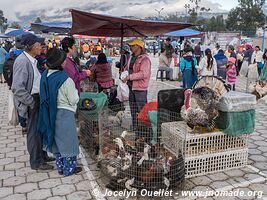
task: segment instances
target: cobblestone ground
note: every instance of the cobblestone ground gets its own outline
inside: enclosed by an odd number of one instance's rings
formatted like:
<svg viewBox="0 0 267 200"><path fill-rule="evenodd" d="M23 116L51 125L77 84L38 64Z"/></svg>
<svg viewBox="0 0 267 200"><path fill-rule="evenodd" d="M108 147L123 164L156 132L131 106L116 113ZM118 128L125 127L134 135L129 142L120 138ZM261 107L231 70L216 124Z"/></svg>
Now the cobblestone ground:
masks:
<svg viewBox="0 0 267 200"><path fill-rule="evenodd" d="M26 148L26 137L22 135L20 127L15 127L8 125L8 97L9 91L5 84L0 84L0 153L0 200L22 200L26 199L33 200L43 199L52 200L108 199L112 200L118 198L112 197L103 197L102 193L105 193L105 187L101 179L103 176L100 172L95 162L90 159L90 157L82 147L81 153L78 163L83 166L83 172L69 177L63 177L57 174L56 170L46 171L39 171L31 170L29 166L29 157ZM186 179L183 190L198 191L214 191L218 190L233 191L243 191L245 195L262 190L263 194L262 199L267 199L267 104L267 100L262 99L258 102L256 112L256 129L254 134L249 138L249 159L248 166L243 168L192 178ZM158 90L178 87L182 83L165 81L155 81L155 76L157 68L157 59L152 58L153 67L152 74L153 79L150 84L149 93L149 99L156 99L156 95ZM256 192L254 196L224 197L210 197L204 199L225 199L229 200L236 199L257 199ZM182 197L180 193L169 197L156 198L159 199L203 199L205 198L187 197ZM238 78L237 90L245 91L246 79ZM153 199L146 197L133 197L129 199Z"/></svg>

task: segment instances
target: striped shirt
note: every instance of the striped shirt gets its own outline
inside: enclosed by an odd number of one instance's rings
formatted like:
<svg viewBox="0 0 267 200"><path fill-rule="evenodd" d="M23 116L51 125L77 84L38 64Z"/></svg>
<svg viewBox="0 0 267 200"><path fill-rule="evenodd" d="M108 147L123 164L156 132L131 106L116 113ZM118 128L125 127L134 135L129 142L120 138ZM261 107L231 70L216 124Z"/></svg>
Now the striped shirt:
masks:
<svg viewBox="0 0 267 200"><path fill-rule="evenodd" d="M231 84L235 84L236 80L236 66L234 65L230 65L232 66L228 66L226 73L226 77L227 83L233 85Z"/></svg>

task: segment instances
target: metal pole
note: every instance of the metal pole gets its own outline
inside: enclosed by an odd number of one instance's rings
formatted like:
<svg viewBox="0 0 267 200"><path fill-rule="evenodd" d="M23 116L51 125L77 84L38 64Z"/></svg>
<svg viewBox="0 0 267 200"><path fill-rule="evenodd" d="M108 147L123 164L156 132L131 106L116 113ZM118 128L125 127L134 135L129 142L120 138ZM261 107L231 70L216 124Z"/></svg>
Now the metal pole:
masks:
<svg viewBox="0 0 267 200"><path fill-rule="evenodd" d="M263 27L262 41L262 48L261 48L263 52L264 50L265 36L265 27Z"/></svg>
<svg viewBox="0 0 267 200"><path fill-rule="evenodd" d="M121 23L121 45L120 52L122 52L123 46L123 39L124 35L123 28L123 23ZM123 69L123 64L120 60L120 68L122 72L123 70L122 67Z"/></svg>

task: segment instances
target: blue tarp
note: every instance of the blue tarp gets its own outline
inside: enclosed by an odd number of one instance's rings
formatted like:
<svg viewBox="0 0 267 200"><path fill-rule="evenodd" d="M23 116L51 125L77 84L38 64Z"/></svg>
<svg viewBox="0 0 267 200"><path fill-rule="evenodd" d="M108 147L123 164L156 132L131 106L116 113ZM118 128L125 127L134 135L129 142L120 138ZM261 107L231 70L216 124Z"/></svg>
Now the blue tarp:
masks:
<svg viewBox="0 0 267 200"><path fill-rule="evenodd" d="M15 37L27 34L29 34L29 32L27 32L22 29L16 29L18 30L14 30L7 33L5 35L9 37Z"/></svg>
<svg viewBox="0 0 267 200"><path fill-rule="evenodd" d="M190 37L202 35L203 33L199 31L187 28L185 29L179 30L171 32L166 33L165 36L178 37Z"/></svg>
<svg viewBox="0 0 267 200"><path fill-rule="evenodd" d="M36 31L40 31L44 33L52 32L57 33L67 33L69 32L72 25L72 22L48 22L46 23L32 23L31 26L31 30Z"/></svg>

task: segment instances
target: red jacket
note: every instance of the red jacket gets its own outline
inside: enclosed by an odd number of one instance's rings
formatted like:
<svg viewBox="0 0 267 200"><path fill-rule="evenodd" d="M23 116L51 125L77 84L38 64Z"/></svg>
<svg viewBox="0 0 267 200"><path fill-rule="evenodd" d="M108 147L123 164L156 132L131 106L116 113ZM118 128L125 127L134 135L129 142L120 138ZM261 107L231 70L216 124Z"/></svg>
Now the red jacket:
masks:
<svg viewBox="0 0 267 200"><path fill-rule="evenodd" d="M151 62L147 54L143 54L139 55L135 62L133 66L133 73L129 75L130 80L133 81L132 90L137 90L146 91L148 88L150 78L151 74ZM127 71L129 68L131 57L126 68Z"/></svg>

